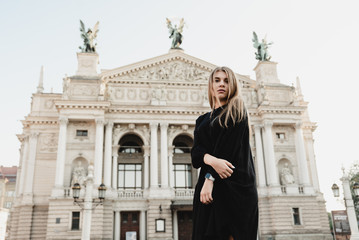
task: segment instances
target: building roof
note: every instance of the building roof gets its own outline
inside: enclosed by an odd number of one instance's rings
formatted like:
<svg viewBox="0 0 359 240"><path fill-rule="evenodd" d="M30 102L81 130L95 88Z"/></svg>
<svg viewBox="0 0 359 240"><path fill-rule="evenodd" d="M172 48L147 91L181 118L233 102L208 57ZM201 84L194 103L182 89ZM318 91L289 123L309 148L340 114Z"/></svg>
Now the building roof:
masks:
<svg viewBox="0 0 359 240"><path fill-rule="evenodd" d="M0 179L4 179L6 178L11 182L12 182L16 180L17 172L17 168L19 167L15 166L9 167L0 166Z"/></svg>

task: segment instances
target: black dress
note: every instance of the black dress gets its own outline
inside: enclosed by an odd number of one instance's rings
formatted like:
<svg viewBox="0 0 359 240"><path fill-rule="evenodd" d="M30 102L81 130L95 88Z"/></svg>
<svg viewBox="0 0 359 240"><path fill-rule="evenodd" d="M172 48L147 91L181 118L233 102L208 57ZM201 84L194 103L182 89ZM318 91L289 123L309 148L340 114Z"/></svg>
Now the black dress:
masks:
<svg viewBox="0 0 359 240"><path fill-rule="evenodd" d="M210 112L199 117L196 121L196 126L194 132L194 142L191 154L192 156L192 165L196 168L201 167L199 178L195 190L193 204L193 227L192 240L227 240L231 234L235 240L256 240L257 236L258 218L258 197L257 193L255 172L249 140L248 118L245 118L240 122L233 125L230 120L227 128L219 126L218 116L223 109L218 108L213 111L212 116ZM203 158L206 153L219 158L224 159L232 163L235 167L231 177L222 180L212 167L204 163ZM200 193L205 180L205 174L209 172L215 179L212 194L213 202L207 205L200 202Z"/></svg>

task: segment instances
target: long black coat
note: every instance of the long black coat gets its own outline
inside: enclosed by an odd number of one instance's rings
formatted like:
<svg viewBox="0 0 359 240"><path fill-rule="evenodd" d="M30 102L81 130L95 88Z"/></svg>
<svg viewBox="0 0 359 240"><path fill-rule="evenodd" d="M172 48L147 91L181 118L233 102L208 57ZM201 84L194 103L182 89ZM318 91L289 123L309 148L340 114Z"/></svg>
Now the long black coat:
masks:
<svg viewBox="0 0 359 240"><path fill-rule="evenodd" d="M192 165L196 168L201 167L199 178L195 190L193 204L193 227L192 240L227 240L231 234L235 240L256 240L258 224L258 198L256 186L256 180L249 139L248 119L244 118L241 122L234 124L229 123L227 128L219 126L218 116L223 109L217 108L211 113L207 113L199 117L196 121L196 125L194 133L194 142L191 154L192 156ZM232 176L226 179L221 179L212 167L204 163L203 158L206 153L231 162L235 167ZM205 174L209 172L215 179L212 194L213 202L207 205L200 202L200 193L205 180Z"/></svg>

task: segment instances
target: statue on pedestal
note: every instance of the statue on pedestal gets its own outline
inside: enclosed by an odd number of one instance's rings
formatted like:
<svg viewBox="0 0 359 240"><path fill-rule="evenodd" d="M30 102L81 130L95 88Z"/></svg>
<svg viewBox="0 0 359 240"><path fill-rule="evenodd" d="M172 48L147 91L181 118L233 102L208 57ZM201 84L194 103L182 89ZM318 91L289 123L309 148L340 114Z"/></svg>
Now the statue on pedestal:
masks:
<svg viewBox="0 0 359 240"><path fill-rule="evenodd" d="M268 50L269 46L273 44L272 42L268 43L267 44L266 37L264 39L263 38L261 43L258 42L258 38L256 33L254 31L253 33L253 40L252 38L254 48L258 49L257 50L256 54L255 52L256 58L257 60L262 61L270 61L271 57L272 56L269 56Z"/></svg>
<svg viewBox="0 0 359 240"><path fill-rule="evenodd" d="M81 37L82 37L84 41L84 45L79 47L80 48L82 52L96 52L96 50L95 48L97 44L95 43L94 42L97 36L97 32L99 31L98 26L99 26L99 22L97 22L93 28L93 29L88 28L87 32L86 32L84 23L80 20L80 25Z"/></svg>
<svg viewBox="0 0 359 240"><path fill-rule="evenodd" d="M78 165L73 169L72 176L71 186L72 186L76 183L80 184L80 186L83 186L85 182L86 178L86 171L84 167L82 166L82 162L80 161L77 162Z"/></svg>
<svg viewBox="0 0 359 240"><path fill-rule="evenodd" d="M285 163L285 164L281 171L281 179L282 185L294 184L295 182L294 177L291 172L290 167L289 169L288 163Z"/></svg>
<svg viewBox="0 0 359 240"><path fill-rule="evenodd" d="M179 27L178 28L175 24L173 28L171 21L167 18L166 17L167 25L170 34L169 38L172 38L172 42L171 49L182 49L178 46L180 46L182 42L182 34L183 28L185 23L183 17L180 21Z"/></svg>

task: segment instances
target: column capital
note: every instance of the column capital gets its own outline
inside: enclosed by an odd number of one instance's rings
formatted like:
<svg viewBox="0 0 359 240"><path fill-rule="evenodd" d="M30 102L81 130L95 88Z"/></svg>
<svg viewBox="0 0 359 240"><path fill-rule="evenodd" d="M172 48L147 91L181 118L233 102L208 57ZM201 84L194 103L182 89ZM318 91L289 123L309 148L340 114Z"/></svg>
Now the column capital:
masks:
<svg viewBox="0 0 359 240"><path fill-rule="evenodd" d="M146 157L150 156L150 146L148 145L143 145L144 155L144 156L148 156Z"/></svg>
<svg viewBox="0 0 359 240"><path fill-rule="evenodd" d="M114 126L114 122L110 120L107 120L106 122L106 126L112 128Z"/></svg>
<svg viewBox="0 0 359 240"><path fill-rule="evenodd" d="M267 128L271 128L273 125L273 121L269 120L264 120L263 123L264 127Z"/></svg>
<svg viewBox="0 0 359 240"><path fill-rule="evenodd" d="M175 146L172 145L168 146L168 155L169 157L173 157L173 151L174 147Z"/></svg>
<svg viewBox="0 0 359 240"><path fill-rule="evenodd" d="M120 147L120 145L113 145L112 148L112 155L115 157L119 156L118 155L118 151Z"/></svg>
<svg viewBox="0 0 359 240"><path fill-rule="evenodd" d="M104 118L96 118L95 121L96 124L99 125L104 125L105 122Z"/></svg>
<svg viewBox="0 0 359 240"><path fill-rule="evenodd" d="M67 125L68 123L68 118L64 116L60 116L58 122L59 120L60 125Z"/></svg>
<svg viewBox="0 0 359 240"><path fill-rule="evenodd" d="M296 129L301 128L302 128L303 123L301 122L303 121L296 121L295 123L295 127Z"/></svg>
<svg viewBox="0 0 359 240"><path fill-rule="evenodd" d="M254 130L260 130L263 126L263 124L257 124L253 125Z"/></svg>
<svg viewBox="0 0 359 240"><path fill-rule="evenodd" d="M149 124L151 129L157 128L158 126L158 122L150 122Z"/></svg>
<svg viewBox="0 0 359 240"><path fill-rule="evenodd" d="M160 128L163 129L167 129L169 125L169 123L167 122L161 122L160 124Z"/></svg>
<svg viewBox="0 0 359 240"><path fill-rule="evenodd" d="M30 139L35 139L39 136L39 132L34 132L29 134Z"/></svg>

